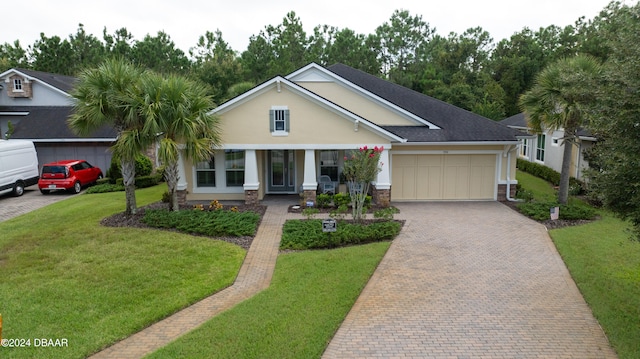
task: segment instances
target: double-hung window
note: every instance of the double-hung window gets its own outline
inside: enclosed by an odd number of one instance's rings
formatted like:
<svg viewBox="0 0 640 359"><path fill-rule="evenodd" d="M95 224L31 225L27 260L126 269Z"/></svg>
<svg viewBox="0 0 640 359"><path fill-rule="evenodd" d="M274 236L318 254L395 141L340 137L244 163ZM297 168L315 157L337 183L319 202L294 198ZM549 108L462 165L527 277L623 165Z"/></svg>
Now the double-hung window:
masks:
<svg viewBox="0 0 640 359"><path fill-rule="evenodd" d="M529 140L527 139L522 139L521 150L521 156L527 158L529 157Z"/></svg>
<svg viewBox="0 0 640 359"><path fill-rule="evenodd" d="M536 160L539 161L544 162L545 149L546 135L544 134L540 134L537 136L536 155Z"/></svg>
<svg viewBox="0 0 640 359"><path fill-rule="evenodd" d="M226 182L226 187L238 187L244 185L245 165L245 150L225 150L225 160Z"/></svg>
<svg viewBox="0 0 640 359"><path fill-rule="evenodd" d="M285 135L289 133L290 127L290 118L289 109L285 106L273 106L270 110L270 130L273 135Z"/></svg>
<svg viewBox="0 0 640 359"><path fill-rule="evenodd" d="M202 161L197 163L196 168L196 182L198 187L215 187L216 185L215 159L213 156L207 161Z"/></svg>
<svg viewBox="0 0 640 359"><path fill-rule="evenodd" d="M22 80L17 78L13 80L13 90L16 91L23 91L23 89Z"/></svg>

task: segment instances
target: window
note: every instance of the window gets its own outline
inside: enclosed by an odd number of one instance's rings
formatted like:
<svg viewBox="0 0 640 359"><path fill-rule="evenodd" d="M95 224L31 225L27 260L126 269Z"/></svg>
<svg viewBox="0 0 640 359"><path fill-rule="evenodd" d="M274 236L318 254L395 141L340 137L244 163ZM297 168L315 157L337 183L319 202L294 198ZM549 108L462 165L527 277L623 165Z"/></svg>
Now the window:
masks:
<svg viewBox="0 0 640 359"><path fill-rule="evenodd" d="M226 187L236 187L244 185L245 163L245 152L242 150L225 150L225 159L226 181Z"/></svg>
<svg viewBox="0 0 640 359"><path fill-rule="evenodd" d="M338 182L338 150L327 150L325 151L320 151L320 175L326 175L330 177L332 181Z"/></svg>
<svg viewBox="0 0 640 359"><path fill-rule="evenodd" d="M14 91L23 91L22 80L17 78L13 80L13 83Z"/></svg>
<svg viewBox="0 0 640 359"><path fill-rule="evenodd" d="M552 140L552 145L555 146L559 146L559 138L555 137L553 137Z"/></svg>
<svg viewBox="0 0 640 359"><path fill-rule="evenodd" d="M274 107L270 110L270 131L275 134L284 134L289 132L289 109L285 107L278 106Z"/></svg>
<svg viewBox="0 0 640 359"><path fill-rule="evenodd" d="M209 161L198 162L196 166L196 182L198 187L216 187L215 172L215 161L213 156Z"/></svg>
<svg viewBox="0 0 640 359"><path fill-rule="evenodd" d="M528 158L529 156L529 143L527 139L522 139L521 152L521 156Z"/></svg>
<svg viewBox="0 0 640 359"><path fill-rule="evenodd" d="M539 134L537 138L536 155L536 160L543 162L544 162L544 155L545 149L546 135L544 134Z"/></svg>

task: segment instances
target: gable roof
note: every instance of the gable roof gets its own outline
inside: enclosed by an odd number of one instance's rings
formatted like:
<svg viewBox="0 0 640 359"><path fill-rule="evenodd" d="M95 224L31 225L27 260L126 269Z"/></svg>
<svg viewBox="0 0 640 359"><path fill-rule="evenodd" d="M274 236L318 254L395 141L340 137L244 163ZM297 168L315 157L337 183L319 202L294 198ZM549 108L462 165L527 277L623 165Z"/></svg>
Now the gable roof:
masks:
<svg viewBox="0 0 640 359"><path fill-rule="evenodd" d="M18 74L32 81L36 80L45 86L63 94L68 95L73 88L75 83L77 80L75 77L38 71L19 68L15 68L6 71L0 75L0 78L4 78L12 74Z"/></svg>
<svg viewBox="0 0 640 359"><path fill-rule="evenodd" d="M386 129L401 136L411 142L516 142L521 133L502 124L445 102L379 78L343 64L335 64L326 69L356 85L364 90L384 99L432 124L437 126L441 129L431 129L427 126L382 126Z"/></svg>
<svg viewBox="0 0 640 359"><path fill-rule="evenodd" d="M303 87L281 76L276 76L270 80L266 81L250 90L222 104L210 112L212 113L221 114L244 103L245 102L275 87L279 91L285 86L289 90L314 102L328 110L333 112L354 123L362 124L373 132L385 137L394 142L407 142L404 138L383 128L368 120Z"/></svg>

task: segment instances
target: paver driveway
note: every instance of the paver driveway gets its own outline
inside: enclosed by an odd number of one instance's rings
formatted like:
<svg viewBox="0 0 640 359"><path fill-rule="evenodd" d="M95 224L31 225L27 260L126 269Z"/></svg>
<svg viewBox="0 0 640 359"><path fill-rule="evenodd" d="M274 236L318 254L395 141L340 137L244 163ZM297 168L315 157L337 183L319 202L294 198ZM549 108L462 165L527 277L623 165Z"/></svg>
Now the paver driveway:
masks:
<svg viewBox="0 0 640 359"><path fill-rule="evenodd" d="M407 203L397 204L406 223L401 235L396 239L324 354L325 358L616 358L615 354L572 279L543 226L526 218L497 202L461 203Z"/></svg>

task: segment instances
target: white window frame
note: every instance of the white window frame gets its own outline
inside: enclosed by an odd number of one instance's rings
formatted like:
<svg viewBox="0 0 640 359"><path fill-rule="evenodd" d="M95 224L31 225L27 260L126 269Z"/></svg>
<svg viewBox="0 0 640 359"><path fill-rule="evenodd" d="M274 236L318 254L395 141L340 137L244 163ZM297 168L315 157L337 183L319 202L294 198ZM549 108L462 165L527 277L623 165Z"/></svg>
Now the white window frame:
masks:
<svg viewBox="0 0 640 359"><path fill-rule="evenodd" d="M215 188L217 185L216 161L215 156L212 156L210 160L206 161L203 161L196 163L195 170L195 187L206 188ZM198 183L198 172L204 172L213 173L213 177L214 183L212 185L208 184L206 185ZM213 168L199 168L200 163L205 163L209 164L213 164Z"/></svg>
<svg viewBox="0 0 640 359"><path fill-rule="evenodd" d="M552 141L551 142L552 146L558 147L560 142L560 139L557 137L552 137Z"/></svg>
<svg viewBox="0 0 640 359"><path fill-rule="evenodd" d="M288 136L290 129L290 112L288 106L272 106L269 113L270 129L272 136Z"/></svg>
<svg viewBox="0 0 640 359"><path fill-rule="evenodd" d="M225 152L225 183L226 187L243 187L244 185L245 161L246 155L244 150L227 149L223 152ZM239 184L229 185L229 179L228 174L231 172L242 172L243 183ZM227 155L232 153L242 153L242 163L240 164L234 163L234 161L227 158Z"/></svg>
<svg viewBox="0 0 640 359"><path fill-rule="evenodd" d="M522 157L529 158L529 150L530 152L529 140L525 138L520 141L522 141L520 155Z"/></svg>
<svg viewBox="0 0 640 359"><path fill-rule="evenodd" d="M538 134L538 135L536 139L536 147L535 160L539 162L544 163L545 156L546 142L546 134Z"/></svg>
<svg viewBox="0 0 640 359"><path fill-rule="evenodd" d="M16 92L24 92L22 79L18 78L14 78L13 81L13 91Z"/></svg>

